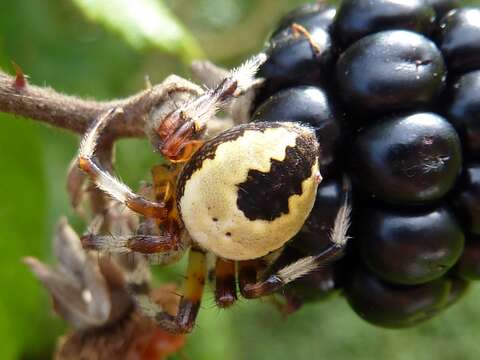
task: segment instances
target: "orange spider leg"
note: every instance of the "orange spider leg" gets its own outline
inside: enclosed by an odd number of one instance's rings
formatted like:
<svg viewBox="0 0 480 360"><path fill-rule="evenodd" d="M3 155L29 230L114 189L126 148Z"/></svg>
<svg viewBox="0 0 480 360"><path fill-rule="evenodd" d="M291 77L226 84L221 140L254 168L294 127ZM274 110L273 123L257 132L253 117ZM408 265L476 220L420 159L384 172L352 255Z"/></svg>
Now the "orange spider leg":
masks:
<svg viewBox="0 0 480 360"><path fill-rule="evenodd" d="M179 169L173 169L168 165L162 164L153 167L151 171L152 175L153 183L153 188L156 200L166 202L170 201L175 195L175 187L176 179L179 173Z"/></svg>
<svg viewBox="0 0 480 360"><path fill-rule="evenodd" d="M196 151L203 145L204 141L198 140L191 140L184 144L183 145L181 150L180 151L178 156L168 159L173 163L183 163L187 162Z"/></svg>
<svg viewBox="0 0 480 360"><path fill-rule="evenodd" d="M183 294L179 306L177 314L173 316L160 308L144 293L144 289L137 284L130 283L129 288L131 293L138 305L146 315L151 317L158 323L160 327L173 333L188 333L193 329L200 306L207 274L206 254L200 249L193 248L190 250L186 275L183 285Z"/></svg>
<svg viewBox="0 0 480 360"><path fill-rule="evenodd" d="M176 204L176 194L175 189L177 177L180 171L180 168L172 169L172 167L167 165L157 165L152 170L153 186L155 197L158 201L165 203L168 210L167 216L163 219L156 220L157 224L165 229L167 232L179 234L181 231L181 222L179 213ZM180 241L179 237L176 241Z"/></svg>
<svg viewBox="0 0 480 360"><path fill-rule="evenodd" d="M245 298L249 298L248 292L245 292L245 289L249 284L256 283L257 279L257 275L260 270L263 266L260 260L257 259L253 260L238 261L238 273L239 287L241 295Z"/></svg>
<svg viewBox="0 0 480 360"><path fill-rule="evenodd" d="M236 288L235 266L235 262L233 261L220 258L217 258L216 264L215 275L215 300L217 305L221 308L226 308L234 304L237 299Z"/></svg>
<svg viewBox="0 0 480 360"><path fill-rule="evenodd" d="M183 296L180 303L179 310L176 317L176 324L182 329L189 331L193 328L200 306L207 274L207 270L206 257L204 252L200 250L192 248L190 251L186 278L183 285Z"/></svg>

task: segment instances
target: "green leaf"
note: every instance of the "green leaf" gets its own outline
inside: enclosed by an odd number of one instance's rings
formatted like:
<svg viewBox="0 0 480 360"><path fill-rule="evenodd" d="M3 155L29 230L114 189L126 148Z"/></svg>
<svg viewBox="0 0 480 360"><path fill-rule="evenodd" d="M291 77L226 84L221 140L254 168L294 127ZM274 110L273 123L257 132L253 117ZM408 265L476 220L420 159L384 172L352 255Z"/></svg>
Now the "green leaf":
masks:
<svg viewBox="0 0 480 360"><path fill-rule="evenodd" d="M106 26L122 35L130 45L138 49L142 49L154 46L172 54L181 56L184 62L188 63L192 60L203 56L202 49L195 39L181 24L167 7L159 0L101 0L73 0L76 5L84 12L87 17Z"/></svg>
<svg viewBox="0 0 480 360"><path fill-rule="evenodd" d="M44 291L21 260L22 257L29 255L43 258L50 248L41 241L46 236L45 215L47 207L47 198L45 192L45 165L43 161L42 143L39 134L39 129L31 126L27 121L2 114L0 118L0 152L2 156L0 163L0 196L2 203L0 214L0 282L4 290L0 297L0 337L2 341L0 352L0 359L14 359L23 354L32 358L34 354L41 354L53 346L55 328L50 326L44 329L45 325L51 321L50 305Z"/></svg>

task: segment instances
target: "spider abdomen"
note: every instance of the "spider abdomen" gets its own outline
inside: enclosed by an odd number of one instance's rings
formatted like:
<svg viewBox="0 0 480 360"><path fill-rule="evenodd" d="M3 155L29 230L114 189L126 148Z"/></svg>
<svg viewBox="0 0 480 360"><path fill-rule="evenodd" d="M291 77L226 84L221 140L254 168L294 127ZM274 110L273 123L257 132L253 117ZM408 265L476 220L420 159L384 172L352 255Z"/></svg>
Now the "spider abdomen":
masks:
<svg viewBox="0 0 480 360"><path fill-rule="evenodd" d="M234 260L243 260L257 258L279 248L300 230L313 205L320 176L318 169L318 144L313 131L307 127L287 122L279 123L247 123L226 131L208 141L196 152L180 174L177 190L178 205L182 220L193 241L221 257Z"/></svg>

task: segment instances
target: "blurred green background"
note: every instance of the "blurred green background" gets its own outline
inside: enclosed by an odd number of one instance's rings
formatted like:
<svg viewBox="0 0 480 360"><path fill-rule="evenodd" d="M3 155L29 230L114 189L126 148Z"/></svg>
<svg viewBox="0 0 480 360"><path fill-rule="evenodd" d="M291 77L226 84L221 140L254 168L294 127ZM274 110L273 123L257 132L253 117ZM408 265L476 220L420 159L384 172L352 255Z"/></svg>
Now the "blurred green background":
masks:
<svg viewBox="0 0 480 360"><path fill-rule="evenodd" d="M155 84L169 74L175 73L188 77L188 64L193 58L205 57L225 66L235 65L261 48L264 40L280 16L288 10L304 2L299 0L109 0L0 0L0 67L11 72L10 60L15 60L31 78L32 83L51 86L64 92L100 99L126 96L143 88L146 74ZM339 296L327 302L307 306L285 321L270 304L260 301L241 301L232 309L224 311L215 308L211 291L206 292L196 331L190 337L183 354L189 359L394 359L478 359L480 355L480 286L474 286L465 299L435 319L416 328L396 331L375 328L360 320ZM47 295L19 259L31 254L51 263L51 238L57 220L63 213L79 225L78 220L70 209L64 186L66 170L78 147L78 137L27 120L1 114L0 122L0 359L50 359L56 337L65 330L64 324L53 315ZM159 160L145 141L127 140L119 143L117 161L121 176L133 187L148 176L149 168ZM166 274L180 280L182 273L182 264L158 271L160 279ZM157 26L142 28L135 20L146 16ZM105 17L104 5L116 3L120 7Z"/></svg>

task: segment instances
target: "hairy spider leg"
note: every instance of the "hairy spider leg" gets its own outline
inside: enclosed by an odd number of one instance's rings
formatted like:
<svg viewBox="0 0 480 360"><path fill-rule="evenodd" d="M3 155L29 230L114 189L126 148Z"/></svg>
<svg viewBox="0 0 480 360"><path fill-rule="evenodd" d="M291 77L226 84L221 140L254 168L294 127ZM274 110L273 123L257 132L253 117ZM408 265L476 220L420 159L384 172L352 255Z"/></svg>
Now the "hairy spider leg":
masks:
<svg viewBox="0 0 480 360"><path fill-rule="evenodd" d="M159 219L163 219L168 214L168 210L163 202L155 202L147 199L133 192L128 186L112 175L104 168L100 164L95 156L95 151L98 144L98 139L110 120L115 117L123 111L118 108L113 108L102 115L87 132L82 141L78 157L78 163L80 168L89 175L93 182L103 191L118 201L124 204L132 210L146 217Z"/></svg>
<svg viewBox="0 0 480 360"><path fill-rule="evenodd" d="M134 282L133 279L129 279L129 290L134 300L143 313L156 321L160 327L172 333L180 334L189 332L193 329L200 306L204 288L207 272L206 254L202 249L192 248L190 250L186 275L183 286L183 291L178 310L176 315L172 315L166 312L155 303L153 301L146 292L145 287L140 284Z"/></svg>
<svg viewBox="0 0 480 360"><path fill-rule="evenodd" d="M253 282L244 282L242 285L241 292L244 297L250 299L270 295L281 288L285 285L313 271L319 267L328 264L337 259L344 252L344 247L333 244L326 250L318 255L305 257L298 260L291 264L284 267L274 274L269 275L266 279Z"/></svg>
<svg viewBox="0 0 480 360"><path fill-rule="evenodd" d="M218 307L222 308L226 308L232 306L237 299L236 286L236 277L235 262L227 259L217 258L216 262L215 273L215 301Z"/></svg>
<svg viewBox="0 0 480 360"><path fill-rule="evenodd" d="M318 268L334 261L340 257L344 252L348 238L347 232L350 224L350 215L351 209L346 196L345 203L338 211L333 228L330 234L331 243L329 247L318 255L303 257L261 280L257 281L257 275L255 272L255 268L248 264L250 261L239 262L239 266L242 270L240 273L240 290L242 295L246 298L255 298L270 295L281 288L285 285L313 271ZM242 276L242 271L245 272Z"/></svg>
<svg viewBox="0 0 480 360"><path fill-rule="evenodd" d="M135 234L123 236L113 235L98 235L90 233L86 234L81 237L82 246L86 249L116 253L121 253L136 252L144 254L153 254L163 252L179 251L179 244L178 237L174 234L166 232L164 235L151 235Z"/></svg>
<svg viewBox="0 0 480 360"><path fill-rule="evenodd" d="M152 190L156 200L165 203L168 212L166 216L160 219L150 218L142 218L136 233L131 235L97 235L98 229L91 227L81 239L84 248L101 251L105 251L119 253L138 252L146 255L150 255L159 253L169 253L183 251L185 247L181 242L181 234L179 214L176 206L175 185L178 169L173 169L167 165L156 165L152 170L153 186ZM162 256L169 254L162 254Z"/></svg>
<svg viewBox="0 0 480 360"><path fill-rule="evenodd" d="M255 83L255 76L260 66L266 59L266 54L258 54L247 61L238 68L231 71L215 88L206 90L204 94L182 105L176 110L167 115L156 129L156 133L160 138L161 144L158 150L172 162L186 162L201 145L202 143L200 139L205 131L207 123L218 111L221 108L234 98L240 96Z"/></svg>

